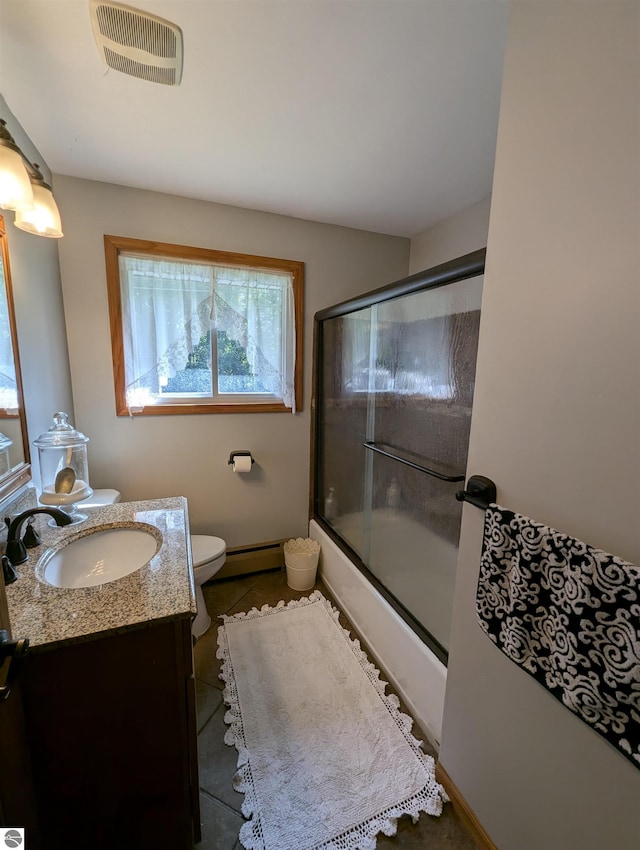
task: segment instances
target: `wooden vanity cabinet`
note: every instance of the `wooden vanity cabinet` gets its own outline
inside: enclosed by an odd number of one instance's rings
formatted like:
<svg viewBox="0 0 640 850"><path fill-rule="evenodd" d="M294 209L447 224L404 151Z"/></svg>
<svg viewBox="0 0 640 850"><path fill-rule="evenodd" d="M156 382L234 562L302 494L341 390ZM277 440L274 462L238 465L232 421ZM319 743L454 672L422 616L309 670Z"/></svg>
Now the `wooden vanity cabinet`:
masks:
<svg viewBox="0 0 640 850"><path fill-rule="evenodd" d="M185 617L48 649L35 650L25 659L20 681L27 738L31 759L41 845L41 850L96 850L122 848L141 850L191 850L200 837L195 689L192 666L191 618Z"/></svg>

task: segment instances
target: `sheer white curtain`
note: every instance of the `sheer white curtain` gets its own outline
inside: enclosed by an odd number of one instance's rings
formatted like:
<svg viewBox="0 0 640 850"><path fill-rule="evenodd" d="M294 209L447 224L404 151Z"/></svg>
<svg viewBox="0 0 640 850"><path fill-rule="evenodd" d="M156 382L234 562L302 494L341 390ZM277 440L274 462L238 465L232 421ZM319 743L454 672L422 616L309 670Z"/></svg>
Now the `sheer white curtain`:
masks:
<svg viewBox="0 0 640 850"><path fill-rule="evenodd" d="M190 354L211 325L211 307L213 288L213 268L209 265L178 262L153 258L144 258L121 255L119 261L122 287L123 333L127 402L131 411L155 402L167 380L185 368Z"/></svg>
<svg viewBox="0 0 640 850"><path fill-rule="evenodd" d="M293 286L292 275L252 269L227 268L215 266L213 310L212 314L214 327L244 348L253 373L266 391L281 399L295 414L295 395L294 380L296 343Z"/></svg>
<svg viewBox="0 0 640 850"><path fill-rule="evenodd" d="M294 375L296 346L293 283L291 275L257 269L218 266L133 256L121 254L119 261L122 292L123 328L127 400L131 412L158 401L165 382L187 366L189 356L207 331L224 332L228 338L244 350L257 388L250 391L275 396L295 413Z"/></svg>

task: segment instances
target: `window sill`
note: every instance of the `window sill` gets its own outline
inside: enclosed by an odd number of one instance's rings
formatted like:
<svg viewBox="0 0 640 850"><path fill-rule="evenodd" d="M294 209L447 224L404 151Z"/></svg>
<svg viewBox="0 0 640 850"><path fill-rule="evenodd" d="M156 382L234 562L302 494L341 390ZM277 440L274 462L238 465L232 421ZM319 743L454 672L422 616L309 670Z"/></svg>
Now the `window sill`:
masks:
<svg viewBox="0 0 640 850"><path fill-rule="evenodd" d="M130 412L127 407L117 409L117 416L139 416L211 414L258 413L291 413L292 409L281 403L272 402L257 404L242 404L238 403L228 404L166 404L145 406L140 411Z"/></svg>

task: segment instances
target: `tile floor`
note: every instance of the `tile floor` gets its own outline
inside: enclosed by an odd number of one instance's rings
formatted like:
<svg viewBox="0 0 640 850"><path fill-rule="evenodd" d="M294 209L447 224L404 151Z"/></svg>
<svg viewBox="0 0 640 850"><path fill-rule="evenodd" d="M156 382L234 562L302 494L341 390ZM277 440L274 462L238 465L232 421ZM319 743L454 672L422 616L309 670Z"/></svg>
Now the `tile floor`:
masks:
<svg viewBox="0 0 640 850"><path fill-rule="evenodd" d="M242 795L232 789L232 778L236 770L237 750L224 744L224 715L226 708L222 701L223 682L218 678L221 662L216 658L217 630L216 616L223 613L231 614L275 604L283 598L286 602L307 595L312 591L298 592L287 587L286 574L283 569L212 583L204 587L205 600L214 623L210 629L196 644L194 651L198 721L198 740L201 798L202 840L195 850L243 850L237 835L244 820L241 813ZM477 850L477 846L466 832L450 804L446 804L443 815L437 819L423 813L416 825L408 817L400 818L396 837L379 836L376 850ZM319 581L314 588L319 590L338 607L325 586ZM341 623L356 638L357 634L345 617L341 615ZM415 723L412 732L419 739L426 740Z"/></svg>

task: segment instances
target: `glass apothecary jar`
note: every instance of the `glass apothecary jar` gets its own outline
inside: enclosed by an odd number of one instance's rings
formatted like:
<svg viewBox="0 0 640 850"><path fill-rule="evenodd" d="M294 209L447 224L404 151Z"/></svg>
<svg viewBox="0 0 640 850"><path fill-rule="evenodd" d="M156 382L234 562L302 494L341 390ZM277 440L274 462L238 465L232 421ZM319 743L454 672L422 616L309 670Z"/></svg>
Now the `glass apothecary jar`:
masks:
<svg viewBox="0 0 640 850"><path fill-rule="evenodd" d="M87 444L90 439L74 428L68 420L68 415L63 412L56 412L53 417L53 423L48 431L38 437L33 444L37 449L40 470L41 492L39 500L42 504L59 507L67 513L74 514L76 510L76 503L90 497L94 493L89 484L89 477L87 455ZM66 474L66 486L60 484L59 473L63 470L73 470L73 475Z"/></svg>

